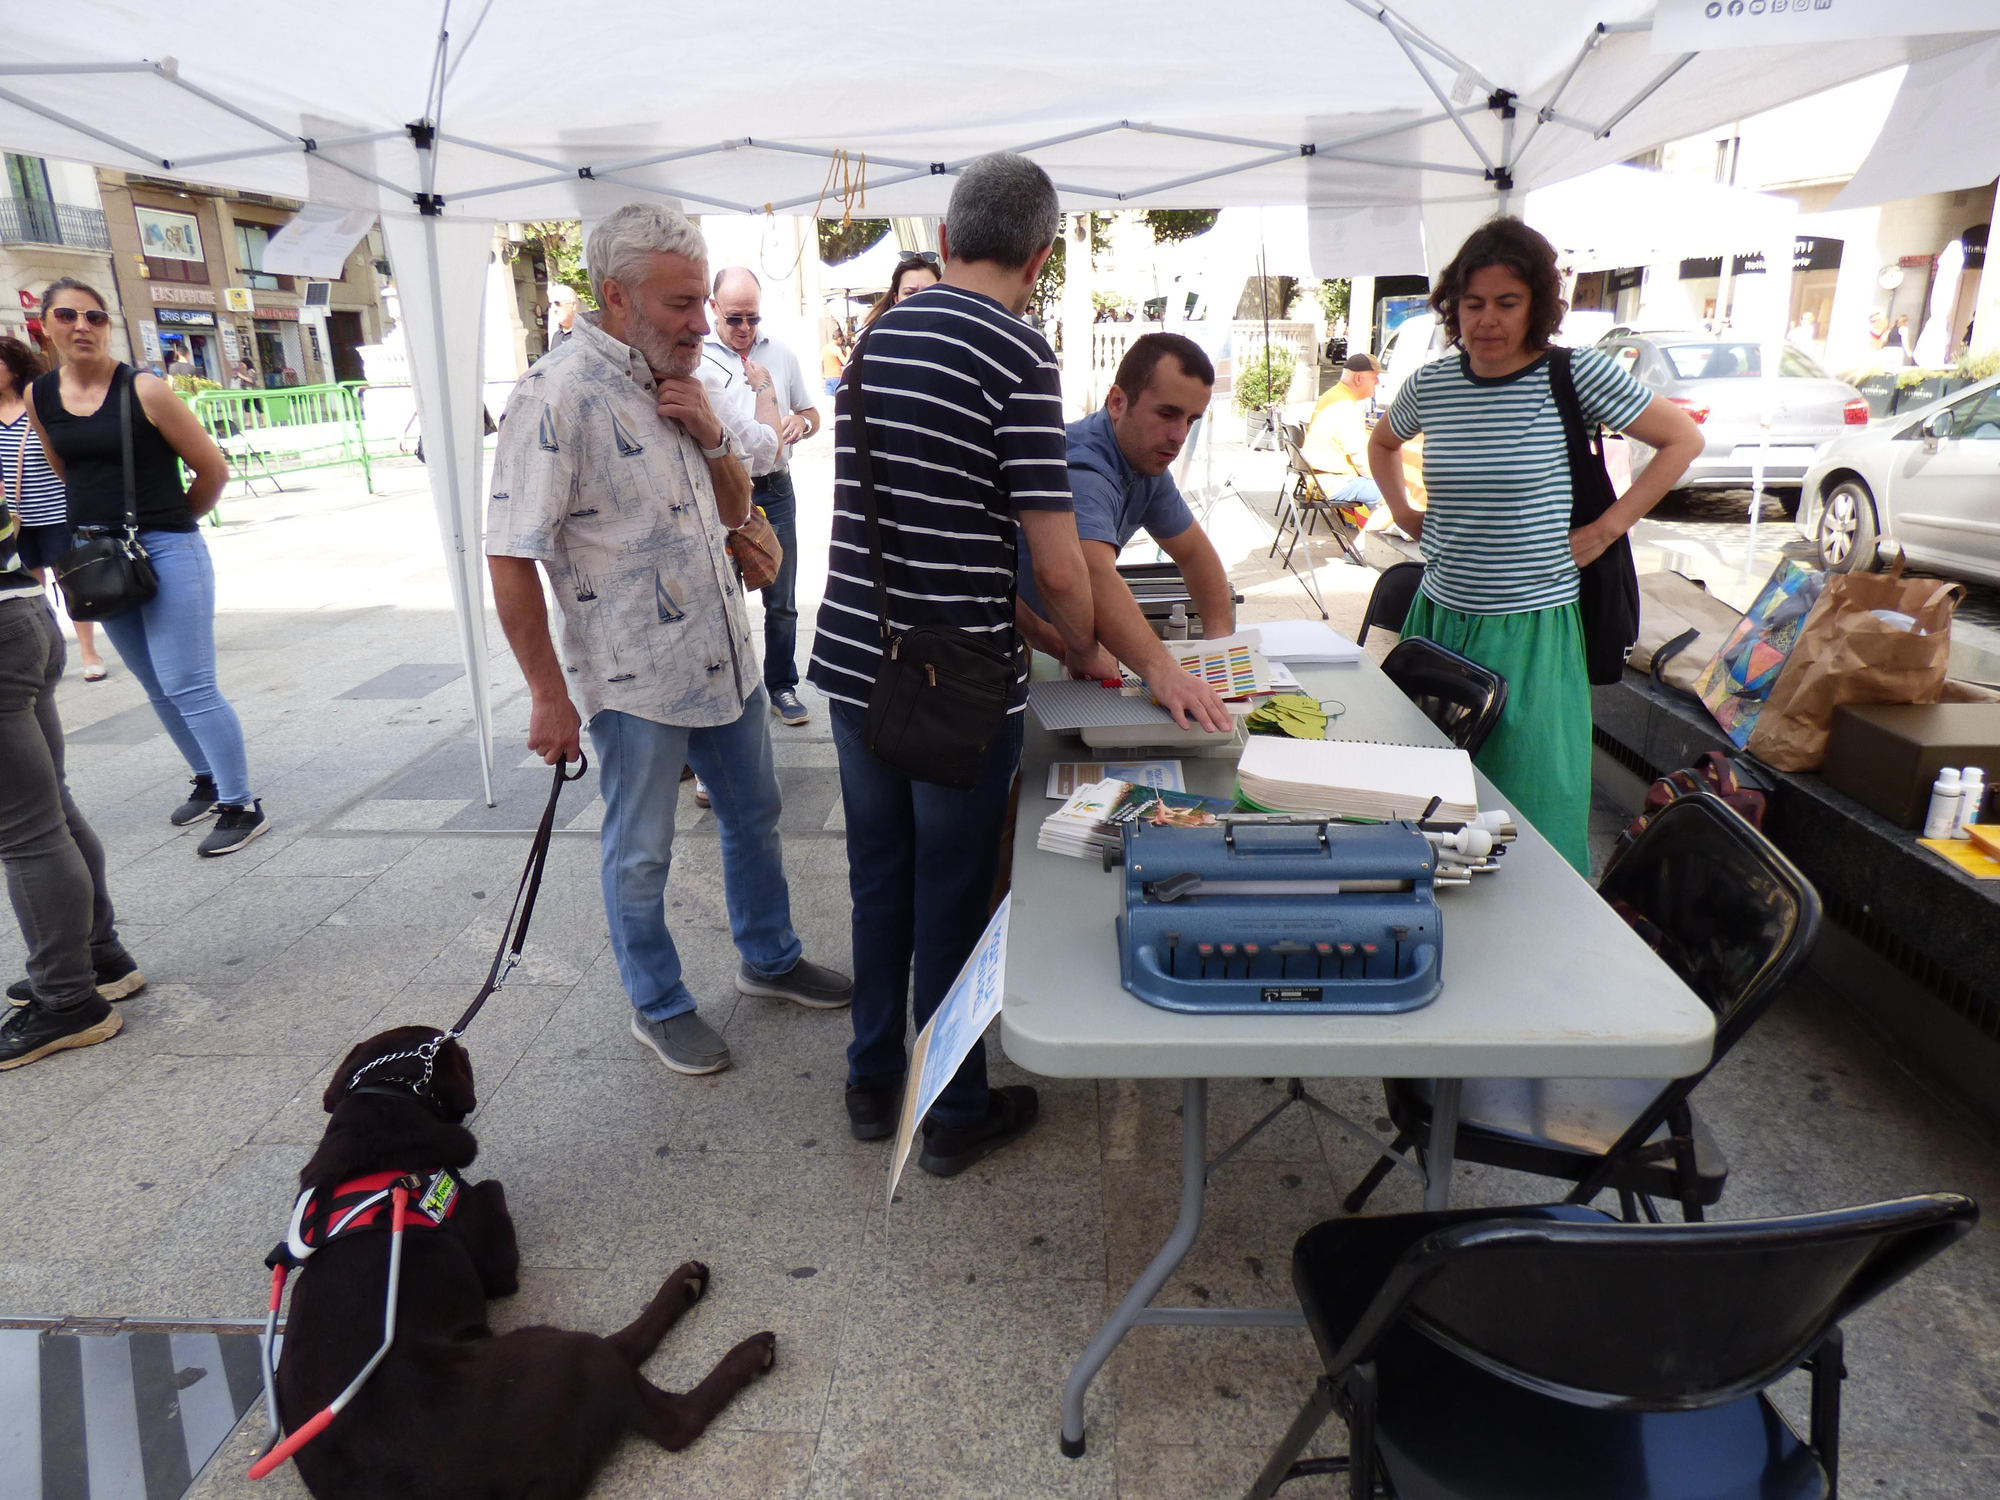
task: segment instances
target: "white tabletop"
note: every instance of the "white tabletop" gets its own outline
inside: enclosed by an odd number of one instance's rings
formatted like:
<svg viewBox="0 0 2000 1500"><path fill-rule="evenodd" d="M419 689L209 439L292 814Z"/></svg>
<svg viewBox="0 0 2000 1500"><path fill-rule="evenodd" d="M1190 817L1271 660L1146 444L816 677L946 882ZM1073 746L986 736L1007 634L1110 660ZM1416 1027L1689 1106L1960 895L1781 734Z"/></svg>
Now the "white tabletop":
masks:
<svg viewBox="0 0 2000 1500"><path fill-rule="evenodd" d="M1499 872L1439 892L1444 942L1442 991L1428 1006L1392 1016L1183 1014L1150 1005L1122 988L1114 921L1122 905L1122 872L1035 848L1039 823L1059 804L1041 795L1050 760L1103 759L1072 737L1043 732L1029 710L1013 868L1013 902L1001 1028L1008 1057L1025 1069L1057 1077L1680 1077L1699 1070L1712 1055L1713 1014L1525 821ZM1330 726L1329 737L1417 744L1444 744L1443 736L1370 660L1354 666L1299 669L1307 693L1344 701L1348 711ZM1182 758L1189 791L1227 795L1233 784L1234 761ZM1481 808L1510 806L1482 776L1478 778Z"/></svg>

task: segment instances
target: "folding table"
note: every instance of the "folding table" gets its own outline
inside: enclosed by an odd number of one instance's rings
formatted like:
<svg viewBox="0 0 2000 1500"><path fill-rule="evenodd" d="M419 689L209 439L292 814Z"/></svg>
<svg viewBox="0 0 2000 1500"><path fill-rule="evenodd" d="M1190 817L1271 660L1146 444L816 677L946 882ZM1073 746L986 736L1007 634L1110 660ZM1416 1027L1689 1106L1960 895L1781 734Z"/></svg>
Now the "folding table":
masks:
<svg viewBox="0 0 2000 1500"><path fill-rule="evenodd" d="M1389 1155L1388 1144L1300 1090L1211 1162L1207 1155L1207 1080L1214 1078L1412 1077L1435 1081L1431 1147L1425 1164L1397 1156L1398 1165L1425 1180L1425 1208L1447 1206L1462 1079L1487 1077L1674 1078L1696 1071L1709 1060L1715 1026L1707 1008L1524 820L1498 872L1441 891L1444 988L1428 1006L1398 1015L1190 1015L1150 1006L1122 988L1114 923L1122 898L1122 879L1094 862L1038 851L1038 825L1055 804L1038 795L1050 760L1080 758L1076 743L1041 730L1029 712L1013 863L1013 907L1001 1024L1006 1056L1026 1070L1052 1077L1183 1079L1182 1206L1172 1234L1074 1365L1063 1399L1062 1451L1073 1457L1084 1452L1083 1401L1091 1379L1134 1325L1304 1326L1297 1309L1153 1308L1152 1299L1188 1253L1201 1227L1207 1177L1280 1111L1295 1103L1324 1112ZM1369 659L1350 666L1299 669L1306 692L1345 704L1328 737L1435 746L1444 737ZM1220 795L1233 788L1234 761L1183 757L1188 790ZM1481 808L1511 807L1483 777L1478 778Z"/></svg>

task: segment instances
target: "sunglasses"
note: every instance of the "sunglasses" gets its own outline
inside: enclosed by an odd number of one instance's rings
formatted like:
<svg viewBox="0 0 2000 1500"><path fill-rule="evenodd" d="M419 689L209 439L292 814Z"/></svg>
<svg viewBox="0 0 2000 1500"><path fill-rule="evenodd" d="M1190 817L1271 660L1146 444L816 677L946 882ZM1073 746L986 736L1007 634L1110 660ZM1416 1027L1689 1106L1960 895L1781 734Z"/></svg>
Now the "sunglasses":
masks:
<svg viewBox="0 0 2000 1500"><path fill-rule="evenodd" d="M923 264L935 269L941 265L939 253L930 251L910 252L901 252L899 263L905 265Z"/></svg>
<svg viewBox="0 0 2000 1500"><path fill-rule="evenodd" d="M731 314L723 316L722 321L732 327L748 326L755 327L761 323L761 315L755 314Z"/></svg>
<svg viewBox="0 0 2000 1500"><path fill-rule="evenodd" d="M108 325L111 316L103 309L81 309L62 305L51 310L50 317L56 322L66 324L74 324L80 316L90 327L102 327Z"/></svg>

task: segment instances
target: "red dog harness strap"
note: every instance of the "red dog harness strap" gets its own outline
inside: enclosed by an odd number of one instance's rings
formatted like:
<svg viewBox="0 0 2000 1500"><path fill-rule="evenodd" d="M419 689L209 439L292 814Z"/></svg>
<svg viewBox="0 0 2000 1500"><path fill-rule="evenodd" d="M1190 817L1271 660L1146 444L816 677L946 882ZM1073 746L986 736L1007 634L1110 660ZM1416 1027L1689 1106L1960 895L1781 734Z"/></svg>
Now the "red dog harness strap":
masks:
<svg viewBox="0 0 2000 1500"><path fill-rule="evenodd" d="M360 1231L389 1229L392 1191L397 1183L417 1183L411 1191L409 1226L424 1229L440 1227L455 1211L462 1185L448 1168L426 1175L390 1171L378 1172L341 1183L333 1191L324 1210L313 1210L313 1189L305 1189L296 1201L284 1246L295 1263L301 1264L315 1251L335 1239Z"/></svg>

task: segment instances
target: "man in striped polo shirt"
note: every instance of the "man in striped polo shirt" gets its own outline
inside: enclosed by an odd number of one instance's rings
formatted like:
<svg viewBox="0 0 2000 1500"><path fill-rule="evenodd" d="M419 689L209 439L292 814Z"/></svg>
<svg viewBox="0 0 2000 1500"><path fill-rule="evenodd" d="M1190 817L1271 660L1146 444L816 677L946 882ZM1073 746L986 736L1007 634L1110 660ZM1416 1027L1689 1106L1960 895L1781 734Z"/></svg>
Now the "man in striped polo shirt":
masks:
<svg viewBox="0 0 2000 1500"><path fill-rule="evenodd" d="M1045 613L1079 669L1097 656L1091 593L1072 510L1058 372L1048 343L1020 318L1059 228L1058 198L1045 172L1023 157L998 153L973 162L958 176L941 233L946 262L942 281L886 312L862 340L866 388L837 394L835 508L827 579L808 678L829 698L840 767L853 907L854 1000L846 1101L855 1138L884 1139L895 1129L905 1075L906 1000L914 961L914 1020L919 1029L936 1009L984 928L1020 746L1026 691L1025 655L1005 726L995 738L979 783L967 792L912 780L878 761L866 748L864 716L882 653L849 412L856 396L865 401L893 626L945 625L1015 650L1016 524L1029 540ZM983 1047L977 1044L926 1118L920 1165L935 1176L954 1175L1032 1126L1038 1097L1027 1085L988 1090Z"/></svg>

